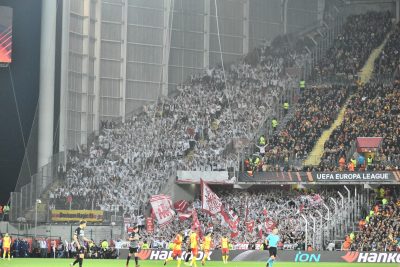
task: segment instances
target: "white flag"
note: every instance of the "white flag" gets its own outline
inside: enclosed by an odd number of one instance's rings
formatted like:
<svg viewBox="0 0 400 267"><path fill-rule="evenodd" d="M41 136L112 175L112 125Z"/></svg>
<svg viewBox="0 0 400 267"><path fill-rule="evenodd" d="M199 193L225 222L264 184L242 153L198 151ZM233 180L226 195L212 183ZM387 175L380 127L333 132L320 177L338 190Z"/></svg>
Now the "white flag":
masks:
<svg viewBox="0 0 400 267"><path fill-rule="evenodd" d="M170 196L162 195L156 195L151 197L150 201L152 208L157 220L157 222L160 226L164 226L170 223L173 219L175 215L175 214L172 208L172 202Z"/></svg>
<svg viewBox="0 0 400 267"><path fill-rule="evenodd" d="M218 196L213 192L203 180L201 180L202 201L202 209L206 211L212 215L214 215L221 212L222 207L222 203Z"/></svg>

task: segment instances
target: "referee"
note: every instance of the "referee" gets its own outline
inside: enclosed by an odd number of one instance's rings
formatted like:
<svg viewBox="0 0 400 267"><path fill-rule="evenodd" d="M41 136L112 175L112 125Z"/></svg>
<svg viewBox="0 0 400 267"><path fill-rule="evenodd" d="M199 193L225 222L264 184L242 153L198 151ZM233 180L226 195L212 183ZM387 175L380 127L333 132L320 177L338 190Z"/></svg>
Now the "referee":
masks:
<svg viewBox="0 0 400 267"><path fill-rule="evenodd" d="M273 265L277 255L277 246L280 240L280 238L278 234L278 229L276 228L274 229L273 229L272 233L268 235L265 242L268 246L269 244L269 252L270 256L266 264L266 267L273 267Z"/></svg>

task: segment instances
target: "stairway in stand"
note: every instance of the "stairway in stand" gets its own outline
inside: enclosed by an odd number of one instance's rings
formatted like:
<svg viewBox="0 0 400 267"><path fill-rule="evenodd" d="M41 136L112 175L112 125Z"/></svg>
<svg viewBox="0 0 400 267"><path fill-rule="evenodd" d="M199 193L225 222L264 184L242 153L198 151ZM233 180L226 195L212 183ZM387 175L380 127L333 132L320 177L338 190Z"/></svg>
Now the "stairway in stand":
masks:
<svg viewBox="0 0 400 267"><path fill-rule="evenodd" d="M333 123L330 128L324 131L307 158L304 162L304 166L318 166L320 162L322 156L324 152L324 144L329 138L333 131L343 122L347 106L353 97L351 95L346 101L339 113L337 117ZM367 61L359 73L360 80L364 84L368 82L371 78L373 73L375 59L377 58L383 49L388 39L392 32L390 32L380 46L373 50Z"/></svg>

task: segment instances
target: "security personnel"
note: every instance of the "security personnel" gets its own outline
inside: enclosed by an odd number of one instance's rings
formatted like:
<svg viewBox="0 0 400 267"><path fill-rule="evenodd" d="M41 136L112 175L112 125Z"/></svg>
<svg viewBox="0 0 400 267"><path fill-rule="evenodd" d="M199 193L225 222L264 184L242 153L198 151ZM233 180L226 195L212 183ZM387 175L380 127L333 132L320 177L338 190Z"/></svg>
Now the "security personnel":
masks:
<svg viewBox="0 0 400 267"><path fill-rule="evenodd" d="M3 213L5 222L6 221L8 221L8 216L10 208L9 205L5 205L3 208Z"/></svg>
<svg viewBox="0 0 400 267"><path fill-rule="evenodd" d="M303 92L305 89L305 82L303 78L302 81L301 79L299 83L300 91L301 92Z"/></svg>
<svg viewBox="0 0 400 267"><path fill-rule="evenodd" d="M350 161L353 163L354 167L358 166L357 165L357 161L353 156Z"/></svg>
<svg viewBox="0 0 400 267"><path fill-rule="evenodd" d="M262 135L259 137L258 144L261 145L265 145L266 144L266 140L264 135Z"/></svg>
<svg viewBox="0 0 400 267"><path fill-rule="evenodd" d="M259 162L260 162L260 158L257 156L256 156L253 162L254 162L254 166L258 166Z"/></svg>
<svg viewBox="0 0 400 267"><path fill-rule="evenodd" d="M141 247L142 251L143 250L149 249L149 243L148 245L147 241L144 241Z"/></svg>
<svg viewBox="0 0 400 267"><path fill-rule="evenodd" d="M276 118L273 118L271 122L273 131L276 131L277 125L278 127L278 122Z"/></svg>
<svg viewBox="0 0 400 267"><path fill-rule="evenodd" d="M109 244L107 240L103 240L101 244L101 247L104 253L105 252L108 250Z"/></svg>
<svg viewBox="0 0 400 267"><path fill-rule="evenodd" d="M369 213L369 216L372 217L376 214L375 213L372 209Z"/></svg>
<svg viewBox="0 0 400 267"><path fill-rule="evenodd" d="M373 159L371 154L370 154L367 159L367 168L368 170L372 170Z"/></svg>
<svg viewBox="0 0 400 267"><path fill-rule="evenodd" d="M288 112L289 108L289 103L286 99L283 104L284 114L285 116Z"/></svg>

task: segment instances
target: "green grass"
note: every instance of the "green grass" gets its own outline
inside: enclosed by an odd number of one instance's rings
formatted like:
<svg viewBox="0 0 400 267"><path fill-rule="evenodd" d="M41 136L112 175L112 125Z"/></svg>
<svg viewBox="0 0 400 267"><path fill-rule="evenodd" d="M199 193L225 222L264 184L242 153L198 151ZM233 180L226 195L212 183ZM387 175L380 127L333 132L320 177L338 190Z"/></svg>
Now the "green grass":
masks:
<svg viewBox="0 0 400 267"><path fill-rule="evenodd" d="M10 262L6 260L7 261L0 260L0 267L43 267L47 266L56 267L69 267L69 263L73 260L57 259L12 259ZM343 263L292 263L276 262L274 267L324 267L388 267L400 266L397 264L383 264L349 263L351 264ZM90 259L84 261L83 267L125 267L125 260L88 260ZM207 262L205 267L265 267L265 263L261 262L230 262L225 265L221 262L217 262ZM162 261L140 261L140 267L163 267ZM177 262L170 262L167 266L175 267ZM130 263L130 267L134 267L134 261ZM202 267L200 262L198 262L198 267ZM186 266L182 263L181 267L185 267ZM74 266L78 267L79 265Z"/></svg>

